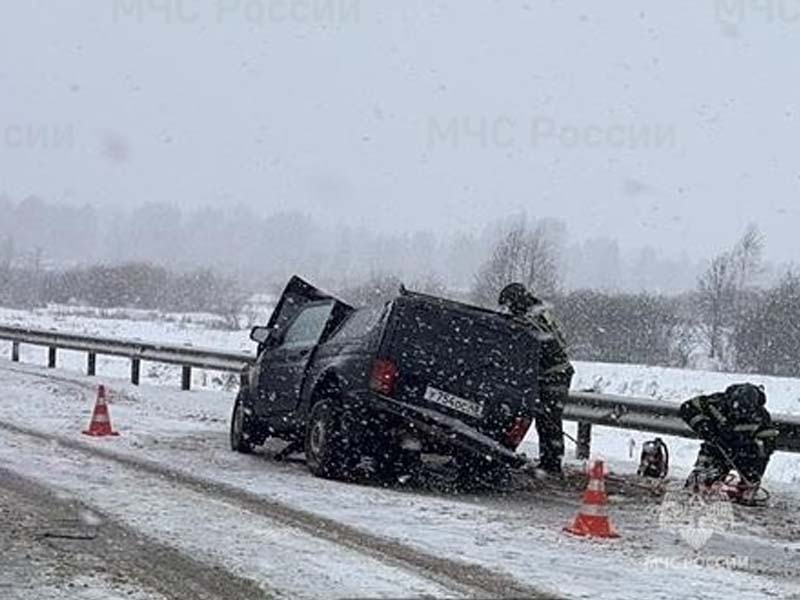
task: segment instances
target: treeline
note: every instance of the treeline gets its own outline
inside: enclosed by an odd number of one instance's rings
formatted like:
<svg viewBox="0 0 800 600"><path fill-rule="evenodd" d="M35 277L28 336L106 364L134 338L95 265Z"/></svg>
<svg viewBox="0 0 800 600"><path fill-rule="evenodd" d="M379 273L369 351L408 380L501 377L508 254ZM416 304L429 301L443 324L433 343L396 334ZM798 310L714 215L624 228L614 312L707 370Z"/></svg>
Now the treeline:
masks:
<svg viewBox="0 0 800 600"><path fill-rule="evenodd" d="M709 368L783 376L800 376L800 277L788 272L778 284L767 289L750 290L737 308L734 320L723 319L724 325L720 333L708 324L716 317L700 308L708 301L700 290L676 296L651 293L626 294L585 290L566 293L556 291L547 296L564 328L573 358L579 360L618 363L631 363L684 368ZM218 315L222 326L234 329L251 324L246 303L251 293L235 279L217 274L208 269L179 272L144 263L68 269L60 272L0 268L0 305L30 308L49 304L76 304L101 308L130 308L177 312L203 312ZM354 286L344 286L337 290L341 297L357 305L375 302L393 295L401 284L401 278L381 274ZM433 278L405 282L412 289L466 301L475 300L474 295L448 291L441 281ZM725 348L725 360L710 355L711 339L717 335L724 339L713 343ZM496 298L485 303L494 306Z"/></svg>
<svg viewBox="0 0 800 600"><path fill-rule="evenodd" d="M354 224L343 214L341 222L326 222L295 210L262 215L243 204L191 209L167 202L150 202L126 209L53 203L34 196L16 200L0 193L0 261L10 260L13 266L35 269L62 269L77 265L136 263L150 262L178 271L208 267L220 272L247 276L264 284L281 282L294 273L301 273L330 287L342 284L357 285L375 273L390 273L406 281L436 277L453 289L469 290L477 267L491 251L500 235L519 217L502 215L474 230L441 232L425 231L382 231ZM688 288L696 278L698 265L687 259L667 259L651 248L621 249L615 239L604 237L581 240L570 239L566 223L552 220L545 223L559 252L558 266L563 285L571 289L585 287L608 290L657 289L670 292Z"/></svg>
<svg viewBox="0 0 800 600"><path fill-rule="evenodd" d="M768 290L759 292L734 326L731 340L737 366L743 371L784 376L800 376L800 277L790 273L785 276L778 286Z"/></svg>
<svg viewBox="0 0 800 600"><path fill-rule="evenodd" d="M612 294L593 291L578 291L554 298L555 311L568 339L571 356L578 360L619 363L634 363L665 366L688 367L691 359L693 348L686 348L684 335L694 327L686 308L687 301L685 297L670 297L648 293L632 294Z"/></svg>
<svg viewBox="0 0 800 600"><path fill-rule="evenodd" d="M476 274L471 294L471 300L488 307L495 306L500 289L509 281L519 281L554 306L569 339L572 357L589 361L634 363L685 368L693 367L784 376L800 376L800 278L788 271L774 286L761 287L766 269L762 257L765 240L756 226L750 225L732 247L710 260L698 278L695 289L678 295L589 291L564 292L558 247L559 230L546 221L531 222L522 219L510 224Z"/></svg>
<svg viewBox="0 0 800 600"><path fill-rule="evenodd" d="M530 221L521 216L500 225L482 255L472 257L472 286L454 288L447 279L433 274L410 276L390 263L358 277L352 273L347 277L319 276L288 257L282 268L289 273L298 272L356 304L368 303L393 294L402 280L409 288L495 307L500 288L512 281L520 281L554 306L568 336L574 359L748 372L800 377L800 278L789 272L773 284L764 285L763 236L751 225L732 247L710 260L697 278L695 289L677 295L652 292L629 293L594 289L570 291L564 280L563 225L555 221ZM237 328L250 322L245 302L253 292L278 292L288 277L282 275L264 279L223 275L212 269L165 267L141 261L127 263L58 269L15 262L13 248L8 241L0 244L0 305L29 308L54 303L72 303L103 308L120 307L217 314L226 327ZM420 265L431 249L420 247Z"/></svg>
<svg viewBox="0 0 800 600"><path fill-rule="evenodd" d="M100 265L56 271L48 271L0 267L0 305L27 308L56 304L74 304L99 308L126 308L181 312L204 312L218 315L227 326L238 329L240 316L248 295L235 278L220 275L209 269L197 269L185 272L177 272L147 263L128 263L114 266Z"/></svg>
<svg viewBox="0 0 800 600"><path fill-rule="evenodd" d="M572 356L579 360L619 363L631 363L684 368L703 368L778 376L800 377L800 277L788 272L776 286L750 293L746 304L721 334L726 348L725 360L715 360L710 356L708 326L698 306L703 300L697 293L669 296L644 293L638 294L610 294L591 291L579 291L555 298L554 305L569 342Z"/></svg>

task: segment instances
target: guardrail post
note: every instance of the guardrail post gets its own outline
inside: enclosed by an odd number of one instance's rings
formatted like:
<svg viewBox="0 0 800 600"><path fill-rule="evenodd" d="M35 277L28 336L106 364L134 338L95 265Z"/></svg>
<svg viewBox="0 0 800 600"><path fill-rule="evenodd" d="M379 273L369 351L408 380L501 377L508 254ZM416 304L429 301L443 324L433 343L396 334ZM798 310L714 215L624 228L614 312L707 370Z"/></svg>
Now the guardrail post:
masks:
<svg viewBox="0 0 800 600"><path fill-rule="evenodd" d="M580 460L585 460L590 457L591 449L591 433L592 427L591 423L579 422L578 425L577 437L576 458Z"/></svg>
<svg viewBox="0 0 800 600"><path fill-rule="evenodd" d="M141 361L137 358L133 358L131 361L131 383L134 385L139 385L140 377L140 369Z"/></svg>
<svg viewBox="0 0 800 600"><path fill-rule="evenodd" d="M57 348L50 346L48 352L48 368L55 368L57 361Z"/></svg>
<svg viewBox="0 0 800 600"><path fill-rule="evenodd" d="M20 345L18 341L13 341L11 348L11 358L12 362L19 362L20 358L19 355Z"/></svg>
<svg viewBox="0 0 800 600"><path fill-rule="evenodd" d="M190 390L191 386L191 379L192 371L191 366L182 366L182 381L181 388L184 392Z"/></svg>
<svg viewBox="0 0 800 600"><path fill-rule="evenodd" d="M96 372L96 354L93 352L89 352L87 355L87 376L95 376Z"/></svg>

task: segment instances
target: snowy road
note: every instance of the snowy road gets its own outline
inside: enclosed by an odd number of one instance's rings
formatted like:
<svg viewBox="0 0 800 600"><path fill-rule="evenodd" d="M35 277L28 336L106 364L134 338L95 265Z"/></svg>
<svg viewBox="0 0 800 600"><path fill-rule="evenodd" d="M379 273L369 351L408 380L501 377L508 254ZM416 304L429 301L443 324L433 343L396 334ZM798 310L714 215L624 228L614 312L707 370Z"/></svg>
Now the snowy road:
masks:
<svg viewBox="0 0 800 600"><path fill-rule="evenodd" d="M59 454L58 473L52 477L69 489L71 480L84 475L84 484L94 488L91 497L96 500L109 491L124 489L130 503L132 494L137 497L136 503L146 507L165 506L166 497L186 519L185 506L193 506L187 526L195 531L182 531L181 539L204 535L203 525L192 521L202 514L204 519L216 520L214 531L232 531L242 552L247 534L238 520L230 525L221 521L220 503L255 518L262 517L276 525L267 534L275 555L269 559L275 566L290 567L288 558L277 556L294 547L301 553L310 552L322 557L320 565L322 572L337 563L337 568L373 592L392 593L392 588L382 589L372 579L380 579L381 570L397 569L419 574L422 580L441 581L442 586L428 585L415 586L411 578L400 580L411 592L426 593L461 590L465 593L538 597L539 592L488 570L425 554L388 539L384 539L317 515L311 514L228 485L191 475L187 472L106 449L90 447L82 443L0 422L8 444L19 454L24 454L26 465L35 462L40 473L51 464L37 452L38 442L45 442ZM294 577L299 574L318 582L321 576L302 563L290 566ZM252 554L262 560L266 550L260 548L261 540L254 540ZM325 592L335 582L323 574L324 586L316 592ZM91 475L96 468L105 470L102 478L95 481ZM181 515L171 514L170 528L179 522ZM13 464L15 460L0 448L0 455ZM270 579L280 579L282 571L270 572ZM147 490L132 491L147 481ZM353 562L343 561L348 554L353 554ZM292 579L285 583L290 590L294 584ZM282 527L291 533L277 532Z"/></svg>
<svg viewBox="0 0 800 600"><path fill-rule="evenodd" d="M53 493L49 488L0 468L0 546L3 550L4 568L0 578L0 589L3 598L38 599L45 597L96 598L125 598L193 600L222 600L233 597L266 598L270 596L252 582L219 569L210 569L204 564L165 545L145 537L94 509L62 494Z"/></svg>
<svg viewBox="0 0 800 600"><path fill-rule="evenodd" d="M0 459L6 468L51 486L157 543L239 578L253 581L268 595L309 597L488 596L627 598L693 598L729 597L732 589L741 598L800 597L798 498L787 488L773 487L773 511L768 514L738 513L730 531L717 532L702 550L702 556L734 555L748 559L734 569L683 564L699 554L657 523L660 500L623 477L613 487L611 510L624 539L606 545L568 538L560 531L578 508L582 480L573 478L562 486L525 485L505 494L457 495L410 489L387 489L325 481L309 476L301 463L272 461L270 452L248 457L229 452L226 439L230 394L202 391L187 393L156 387L135 388L113 381L112 418L122 437L92 441L80 435L91 409L95 381L73 373L0 362L0 421L6 425L0 434Z"/></svg>

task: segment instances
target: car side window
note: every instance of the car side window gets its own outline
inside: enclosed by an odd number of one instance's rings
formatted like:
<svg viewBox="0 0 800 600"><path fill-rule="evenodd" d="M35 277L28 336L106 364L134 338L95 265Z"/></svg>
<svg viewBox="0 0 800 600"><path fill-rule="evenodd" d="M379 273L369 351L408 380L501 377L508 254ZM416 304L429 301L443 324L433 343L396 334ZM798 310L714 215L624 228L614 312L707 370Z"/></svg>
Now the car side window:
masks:
<svg viewBox="0 0 800 600"><path fill-rule="evenodd" d="M358 310L349 317L332 337L332 341L345 342L361 338L371 331L379 322L385 310L384 306L376 306L363 308Z"/></svg>
<svg viewBox="0 0 800 600"><path fill-rule="evenodd" d="M325 303L307 307L299 313L286 332L282 341L281 347L303 347L312 346L317 343L323 332L326 324L331 314L333 303Z"/></svg>

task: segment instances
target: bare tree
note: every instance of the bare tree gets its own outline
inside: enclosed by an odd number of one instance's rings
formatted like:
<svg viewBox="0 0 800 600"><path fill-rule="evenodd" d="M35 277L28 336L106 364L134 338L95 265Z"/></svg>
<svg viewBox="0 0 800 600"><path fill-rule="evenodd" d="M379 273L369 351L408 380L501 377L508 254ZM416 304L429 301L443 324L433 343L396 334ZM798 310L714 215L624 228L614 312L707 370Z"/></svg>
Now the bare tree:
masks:
<svg viewBox="0 0 800 600"><path fill-rule="evenodd" d="M758 278L764 271L763 264L764 236L755 224L750 223L742 236L736 244L733 250L734 265L737 272L737 288L744 289L756 284Z"/></svg>
<svg viewBox="0 0 800 600"><path fill-rule="evenodd" d="M8 295L7 291L11 282L11 267L14 253L13 246L13 240L10 236L5 238L0 247L0 303L8 302L9 298L5 297Z"/></svg>
<svg viewBox="0 0 800 600"><path fill-rule="evenodd" d="M737 318L741 317L747 308L747 300L751 295L764 271L763 261L764 237L756 225L751 223L734 247L732 253L733 266L735 271L736 286L735 311Z"/></svg>
<svg viewBox="0 0 800 600"><path fill-rule="evenodd" d="M698 296L702 330L709 347L709 357L713 359L724 360L726 341L728 334L747 309L748 299L753 295L753 290L764 270L763 265L764 238L757 226L751 223L730 251L722 254L713 259L698 283Z"/></svg>
<svg viewBox="0 0 800 600"><path fill-rule="evenodd" d="M13 238L9 236L5 237L0 245L0 274L10 272L11 266L14 256L14 247Z"/></svg>
<svg viewBox="0 0 800 600"><path fill-rule="evenodd" d="M692 322L678 320L674 325L670 333L671 346L670 351L670 365L678 368L685 369L691 366L693 356L699 344L697 329Z"/></svg>
<svg viewBox="0 0 800 600"><path fill-rule="evenodd" d="M560 285L558 240L552 223L548 221L539 221L531 229L524 218L520 218L507 229L496 243L490 257L477 273L473 290L473 298L480 304L488 306L494 305L501 289L510 282L519 281L542 296L551 296L557 292Z"/></svg>
<svg viewBox="0 0 800 600"><path fill-rule="evenodd" d="M715 257L698 281L698 306L701 317L701 330L708 344L710 358L722 360L724 356L724 330L731 325L737 294L737 275L735 259L731 253L726 252Z"/></svg>

